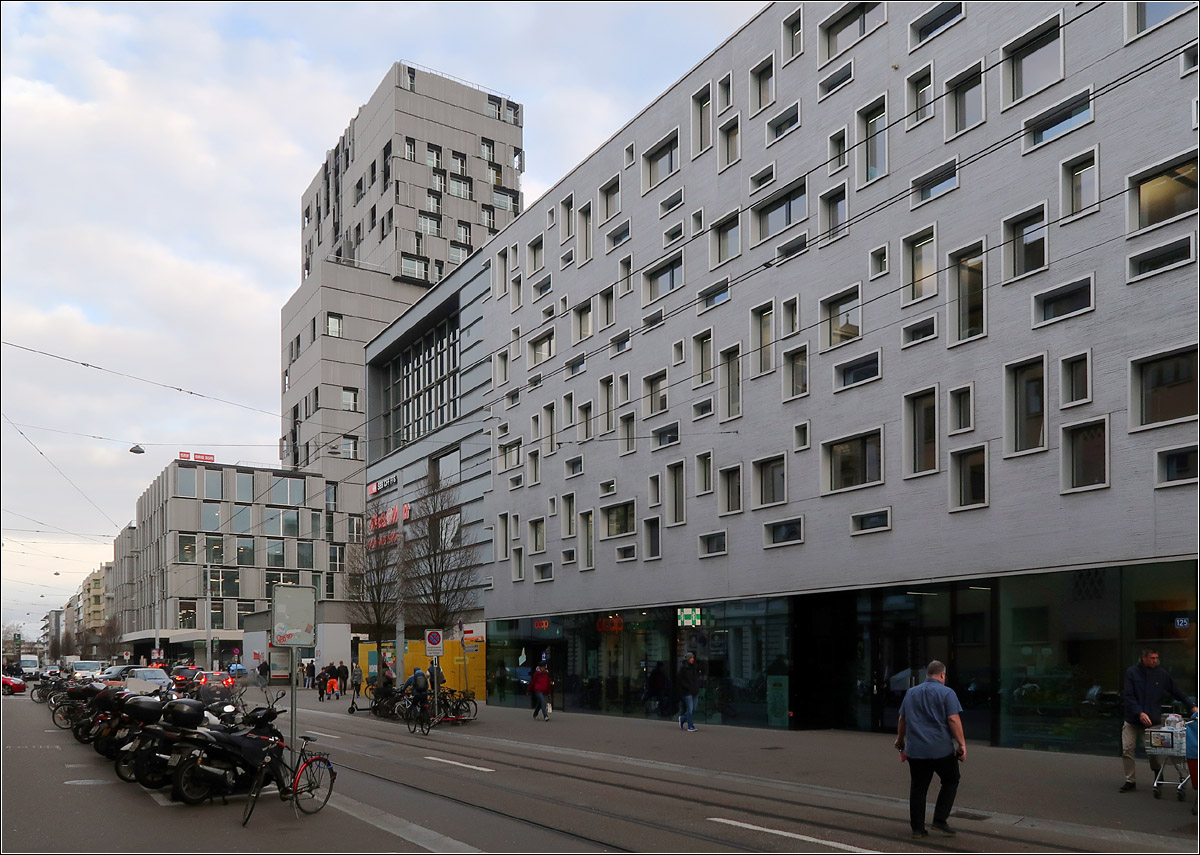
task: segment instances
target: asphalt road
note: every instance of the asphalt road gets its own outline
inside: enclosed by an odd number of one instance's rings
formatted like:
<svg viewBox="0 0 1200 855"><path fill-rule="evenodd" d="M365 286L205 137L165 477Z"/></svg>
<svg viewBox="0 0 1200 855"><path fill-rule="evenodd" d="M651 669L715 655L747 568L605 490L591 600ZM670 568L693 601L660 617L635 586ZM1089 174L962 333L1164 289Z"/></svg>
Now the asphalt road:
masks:
<svg viewBox="0 0 1200 855"><path fill-rule="evenodd" d="M515 851L760 851L764 852L981 851L1129 851L1190 851L1190 842L1140 836L1137 841L1090 836L1086 830L1031 822L1008 825L959 822L960 836L913 841L907 835L904 800L811 786L756 775L755 759L748 755L739 774L720 771L705 763L700 735L681 736L669 726L651 732L701 749L684 764L639 756L588 738L590 716L556 714L550 723L534 722L522 710L481 709L478 723L456 727L442 726L423 738L397 723L346 713L345 701L320 705L303 693L299 705L300 731L313 734L338 765L339 775L330 807L314 817L296 817L289 805L264 798L246 829L241 827L241 800L185 808L166 797L117 780L108 762L51 724L47 710L21 697L3 699L3 851ZM579 741L560 738L569 728L579 733Z"/></svg>

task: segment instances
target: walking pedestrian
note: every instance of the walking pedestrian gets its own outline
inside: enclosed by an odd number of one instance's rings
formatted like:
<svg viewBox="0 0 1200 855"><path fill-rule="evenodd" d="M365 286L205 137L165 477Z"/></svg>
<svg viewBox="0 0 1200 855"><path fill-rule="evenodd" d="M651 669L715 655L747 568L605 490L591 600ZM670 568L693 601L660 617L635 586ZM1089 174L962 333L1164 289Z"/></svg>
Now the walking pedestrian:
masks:
<svg viewBox="0 0 1200 855"><path fill-rule="evenodd" d="M270 670L268 660L263 659L260 663L257 669L258 676L257 681L260 688L264 688L269 684Z"/></svg>
<svg viewBox="0 0 1200 855"><path fill-rule="evenodd" d="M676 682L681 696L682 708L680 719L680 727L690 732L698 731L694 724L694 715L698 698L699 688L699 677L694 654L690 651L685 654L684 661L680 668Z"/></svg>
<svg viewBox="0 0 1200 855"><path fill-rule="evenodd" d="M357 661L353 666L351 673L351 683L354 698L357 699L360 695L363 678L363 672Z"/></svg>
<svg viewBox="0 0 1200 855"><path fill-rule="evenodd" d="M544 721L548 721L550 716L550 708L548 699L552 688L552 681L545 665L539 664L531 677L529 691L534 700L533 718L536 720L540 711Z"/></svg>
<svg viewBox="0 0 1200 855"><path fill-rule="evenodd" d="M939 775L940 787L931 825L943 835L951 836L956 833L948 824L960 779L959 763L965 761L966 753L965 738L961 720L962 707L955 692L945 685L946 669L942 662L934 660L927 665L925 682L908 690L901 705L897 736L895 747L901 752L900 759L909 763L910 779L910 822L913 838L928 837L925 822L926 799L933 774Z"/></svg>
<svg viewBox="0 0 1200 855"><path fill-rule="evenodd" d="M307 666L307 671L306 688L313 688L315 683L316 673L315 661L310 661Z"/></svg>
<svg viewBox="0 0 1200 855"><path fill-rule="evenodd" d="M1159 665L1160 657L1157 650L1147 647L1141 651L1140 661L1126 670L1123 689L1124 716L1121 737L1124 782L1118 791L1124 793L1136 790L1136 769L1134 757L1136 745L1142 741L1145 728L1156 725L1161 715L1163 697L1169 695L1187 706L1193 714L1197 712L1197 705L1176 687L1171 676ZM1162 759L1160 755L1149 755L1151 771L1156 775L1161 768Z"/></svg>
<svg viewBox="0 0 1200 855"><path fill-rule="evenodd" d="M324 668L315 674L315 681L319 696L318 698L319 702L324 702L328 681L328 676Z"/></svg>
<svg viewBox="0 0 1200 855"><path fill-rule="evenodd" d="M339 683L339 692L345 692L348 687L350 675L349 668L345 665L344 661L339 661L337 669L337 675Z"/></svg>

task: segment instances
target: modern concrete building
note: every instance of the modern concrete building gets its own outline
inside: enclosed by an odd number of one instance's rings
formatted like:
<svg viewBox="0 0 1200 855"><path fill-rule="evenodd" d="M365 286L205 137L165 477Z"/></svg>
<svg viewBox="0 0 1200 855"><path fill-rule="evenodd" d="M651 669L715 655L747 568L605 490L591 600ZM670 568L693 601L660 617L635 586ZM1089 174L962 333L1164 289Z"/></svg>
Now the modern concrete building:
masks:
<svg viewBox="0 0 1200 855"><path fill-rule="evenodd" d="M408 63L396 63L332 148L302 198L301 284L282 310L281 374L282 418L281 459L285 467L322 473L340 492L329 497L329 505L349 514L361 534L365 451L363 345L420 298L422 294L512 220L521 207L520 179L523 163L521 106L506 96Z"/></svg>
<svg viewBox="0 0 1200 855"><path fill-rule="evenodd" d="M485 606L490 674L523 681L534 661L549 662L563 709L670 716L675 662L693 650L702 669L701 720L767 726L894 730L900 701L930 658L944 659L966 709L967 735L1001 745L1107 751L1117 739L1121 674L1144 645L1157 646L1179 683L1195 693L1197 564L1196 3L1021 3L773 3L728 39L501 232L485 252L491 286L470 344L492 358L492 380L456 418L487 425L494 473L463 492L482 506L480 537L492 543ZM406 467L447 452L454 424L400 438ZM374 379L420 320L404 317L367 349ZM454 272L436 292L474 294L478 273ZM396 406L371 379L367 416L373 420ZM371 459L398 451L370 443Z"/></svg>
<svg viewBox="0 0 1200 855"><path fill-rule="evenodd" d="M233 661L235 648L240 650L245 616L269 608L272 584L314 585L319 600L343 598L349 515L326 505L331 483L318 474L248 466L178 460L172 462L137 501L136 525L126 528L114 543L117 578L115 612L123 617L122 643L130 644L135 661L149 657L157 644L166 660L193 659L199 664ZM346 658L350 650L329 650L328 654ZM213 660L205 654L209 638L213 643Z"/></svg>

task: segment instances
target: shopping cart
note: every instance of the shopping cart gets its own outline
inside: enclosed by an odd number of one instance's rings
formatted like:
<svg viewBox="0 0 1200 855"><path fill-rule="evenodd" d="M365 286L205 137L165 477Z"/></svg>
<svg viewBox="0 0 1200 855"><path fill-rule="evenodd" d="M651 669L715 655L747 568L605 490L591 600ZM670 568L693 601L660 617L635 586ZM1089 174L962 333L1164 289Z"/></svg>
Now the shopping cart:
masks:
<svg viewBox="0 0 1200 855"><path fill-rule="evenodd" d="M1159 757L1161 765L1157 772L1153 785L1154 798L1162 798L1162 786L1174 783L1166 780L1167 761L1173 766L1180 779L1176 787L1178 801L1183 801L1185 797L1185 786L1190 783L1191 777L1183 765L1186 749L1186 729L1181 721L1173 721L1163 726L1146 728L1144 732L1144 748L1147 755ZM1180 716L1173 716L1174 720Z"/></svg>

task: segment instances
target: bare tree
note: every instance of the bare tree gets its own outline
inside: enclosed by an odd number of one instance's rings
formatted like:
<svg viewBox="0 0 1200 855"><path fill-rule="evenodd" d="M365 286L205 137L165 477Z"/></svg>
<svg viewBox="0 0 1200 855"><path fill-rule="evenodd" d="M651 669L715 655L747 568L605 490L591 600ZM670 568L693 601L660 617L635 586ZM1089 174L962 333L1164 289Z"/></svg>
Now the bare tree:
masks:
<svg viewBox="0 0 1200 855"><path fill-rule="evenodd" d="M95 638L103 659L112 661L119 655L122 645L120 640L121 632L119 620L115 615L107 619L97 632Z"/></svg>
<svg viewBox="0 0 1200 855"><path fill-rule="evenodd" d="M58 662L62 654L62 641L56 636L52 635L49 640L48 653L49 659L53 662Z"/></svg>
<svg viewBox="0 0 1200 855"><path fill-rule="evenodd" d="M386 639L394 638L395 628L404 600L404 578L401 567L402 552L398 505L389 509L385 504L377 500L368 505L368 537L365 542L351 544L347 551L348 610L351 623L358 631L364 632L378 645Z"/></svg>
<svg viewBox="0 0 1200 855"><path fill-rule="evenodd" d="M61 651L63 656L77 655L78 651L75 636L70 630L66 630L63 634L61 644Z"/></svg>
<svg viewBox="0 0 1200 855"><path fill-rule="evenodd" d="M410 506L410 515L407 523L401 561L405 581L406 613L418 629L447 629L452 627L477 606L477 590L478 546L464 541L458 490L452 481L442 481L434 470Z"/></svg>

